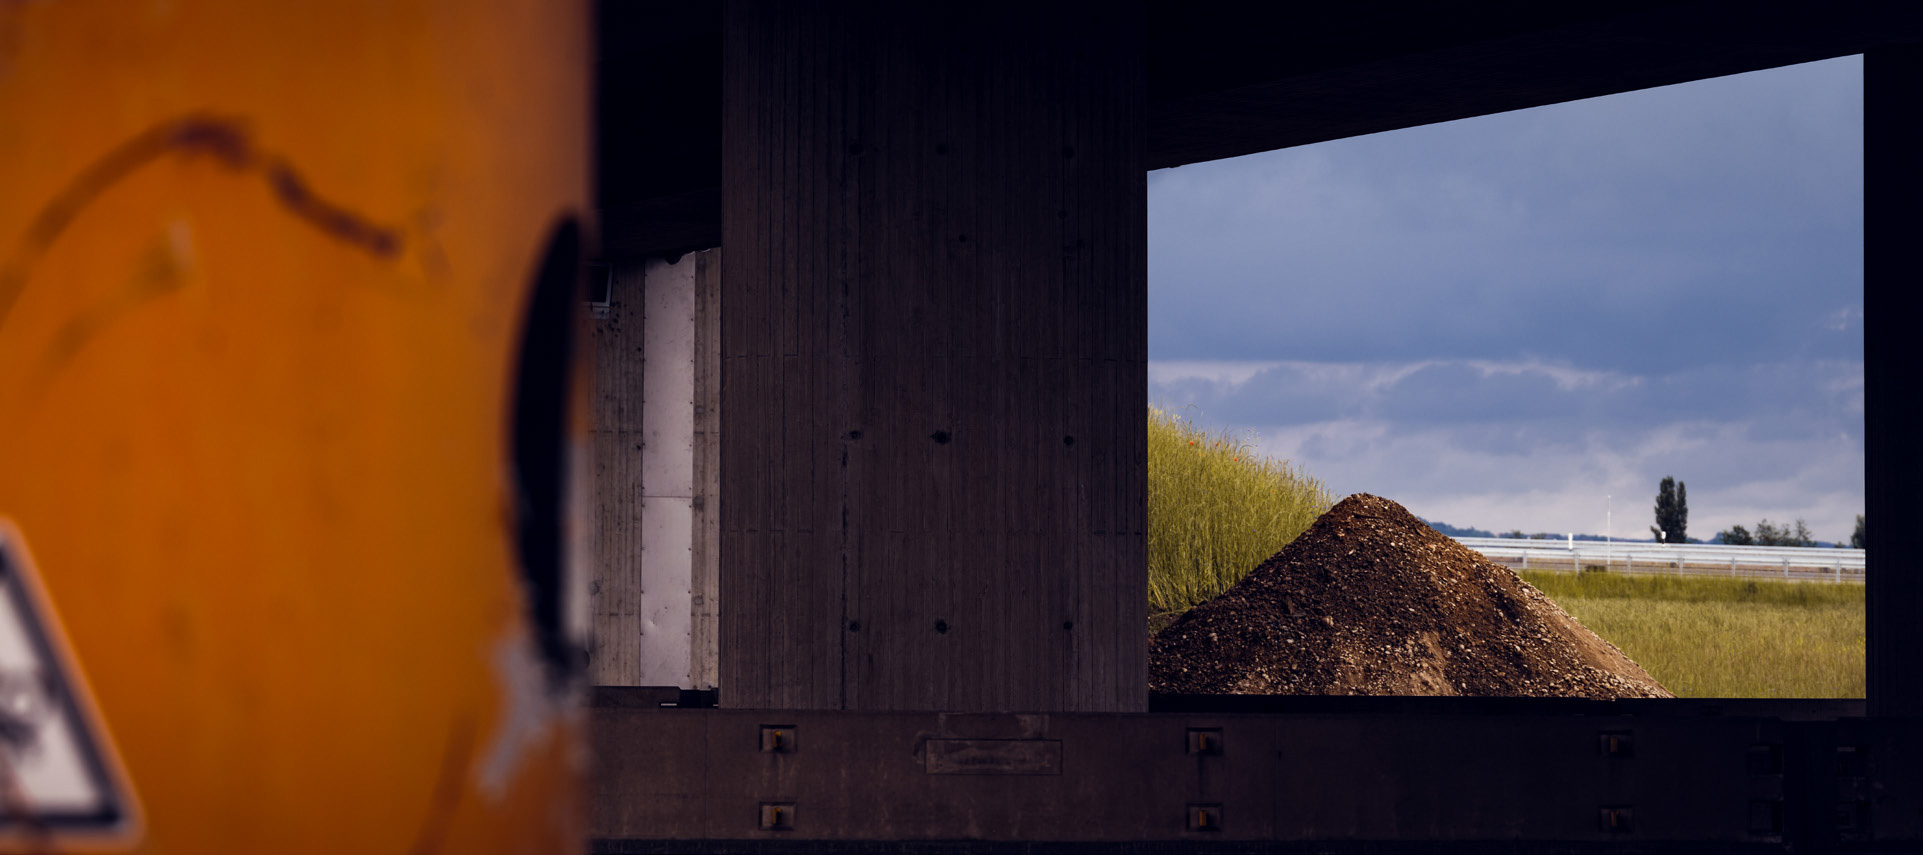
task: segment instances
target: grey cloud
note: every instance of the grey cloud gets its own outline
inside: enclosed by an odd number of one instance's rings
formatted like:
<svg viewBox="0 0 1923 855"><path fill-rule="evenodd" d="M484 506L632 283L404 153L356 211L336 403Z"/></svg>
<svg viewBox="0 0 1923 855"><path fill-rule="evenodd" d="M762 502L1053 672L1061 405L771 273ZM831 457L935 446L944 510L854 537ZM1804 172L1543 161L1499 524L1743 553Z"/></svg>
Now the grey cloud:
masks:
<svg viewBox="0 0 1923 855"><path fill-rule="evenodd" d="M1762 516L1781 521L1805 518L1823 539L1846 535L1854 514L1862 511L1861 448L1817 439L1765 443L1747 438L1739 425L1714 428L1690 437L1663 426L1627 431L1607 448L1584 447L1582 436L1549 449L1524 443L1484 449L1475 440L1485 426L1460 425L1387 431L1363 421L1267 432L1262 447L1266 453L1283 454L1342 494L1365 491L1393 498L1424 517L1497 530L1604 532L1607 494L1613 494L1615 534L1640 536L1648 524L1657 483L1664 474L1681 478L1689 486L1692 532L1701 538L1731 524L1751 525Z"/></svg>
<svg viewBox="0 0 1923 855"><path fill-rule="evenodd" d="M1436 423L1487 422L1524 423L1565 418L1568 406L1584 407L1584 397L1559 392L1554 378L1534 372L1488 375L1466 363L1440 363L1418 369L1382 392L1373 413L1394 422Z"/></svg>
<svg viewBox="0 0 1923 855"><path fill-rule="evenodd" d="M1700 424L1742 424L1752 440L1841 438L1861 444L1860 362L1787 362L1745 366L1705 365L1648 377L1543 365L1484 366L1460 361L1436 361L1399 370L1392 366L1322 366L1300 363L1283 364L1259 371L1239 382L1186 378L1150 384L1149 400L1166 408L1194 408L1203 421L1218 424L1287 426L1355 419L1377 420L1396 430L1415 430L1440 425L1482 425L1480 432L1465 436L1482 447L1491 442L1547 447L1590 433L1634 432L1653 425Z"/></svg>
<svg viewBox="0 0 1923 855"><path fill-rule="evenodd" d="M1642 374L1676 363L1745 363L1789 357L1844 358L1860 353L1860 330L1831 331L1820 320L1861 303L1860 70L1854 59L1393 133L1155 173L1150 179L1151 354L1156 357L1372 361L1429 357L1501 359L1543 353Z"/></svg>

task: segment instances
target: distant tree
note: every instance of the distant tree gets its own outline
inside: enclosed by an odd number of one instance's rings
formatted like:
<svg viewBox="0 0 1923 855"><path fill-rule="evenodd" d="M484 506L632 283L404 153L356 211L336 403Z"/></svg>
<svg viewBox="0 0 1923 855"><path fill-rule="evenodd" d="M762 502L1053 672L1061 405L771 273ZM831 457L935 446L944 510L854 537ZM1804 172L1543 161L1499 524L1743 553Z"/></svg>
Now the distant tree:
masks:
<svg viewBox="0 0 1923 855"><path fill-rule="evenodd" d="M1515 539L1523 539L1528 536L1518 528L1504 535L1504 537Z"/></svg>
<svg viewBox="0 0 1923 855"><path fill-rule="evenodd" d="M1687 543L1687 511L1685 486L1670 476L1666 476L1661 479L1655 505L1655 517L1656 525L1651 527L1651 531L1658 539L1673 543Z"/></svg>
<svg viewBox="0 0 1923 855"><path fill-rule="evenodd" d="M1805 521L1799 518L1792 524L1774 525L1765 518L1758 523L1754 536L1754 545L1765 546L1800 547L1812 547L1815 543Z"/></svg>
<svg viewBox="0 0 1923 855"><path fill-rule="evenodd" d="M1798 519L1795 524L1794 542L1786 545L1809 547L1814 547L1818 544L1813 538L1805 520Z"/></svg>
<svg viewBox="0 0 1923 855"><path fill-rule="evenodd" d="M1686 487L1683 482L1678 481L1676 485L1676 510L1673 522L1675 527L1668 537L1669 542L1687 542L1688 513Z"/></svg>
<svg viewBox="0 0 1923 855"><path fill-rule="evenodd" d="M1850 548L1866 549L1865 516L1858 513L1855 520L1855 528L1849 540Z"/></svg>
<svg viewBox="0 0 1923 855"><path fill-rule="evenodd" d="M1729 529L1719 532L1718 537L1721 542L1726 545L1754 545L1755 541L1752 535L1741 525L1735 525Z"/></svg>

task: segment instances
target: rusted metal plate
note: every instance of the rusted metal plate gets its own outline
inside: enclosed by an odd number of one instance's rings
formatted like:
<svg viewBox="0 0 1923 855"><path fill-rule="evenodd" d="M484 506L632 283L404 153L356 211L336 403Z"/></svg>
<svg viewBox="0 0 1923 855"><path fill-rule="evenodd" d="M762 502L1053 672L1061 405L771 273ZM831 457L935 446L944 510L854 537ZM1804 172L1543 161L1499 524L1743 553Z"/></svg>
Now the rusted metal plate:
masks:
<svg viewBox="0 0 1923 855"><path fill-rule="evenodd" d="M1062 771L1062 743L1057 739L929 739L924 746L924 769L929 775L1060 775Z"/></svg>

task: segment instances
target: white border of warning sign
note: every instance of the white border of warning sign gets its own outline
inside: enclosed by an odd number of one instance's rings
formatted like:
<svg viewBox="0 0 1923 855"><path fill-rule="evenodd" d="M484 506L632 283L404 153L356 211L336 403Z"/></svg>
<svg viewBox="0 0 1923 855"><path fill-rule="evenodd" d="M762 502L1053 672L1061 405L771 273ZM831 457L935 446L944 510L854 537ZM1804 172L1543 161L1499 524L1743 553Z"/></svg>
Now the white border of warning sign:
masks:
<svg viewBox="0 0 1923 855"><path fill-rule="evenodd" d="M22 535L10 519L0 516L0 848L68 846L95 849L128 847L139 840L143 827L141 811L131 783Z"/></svg>

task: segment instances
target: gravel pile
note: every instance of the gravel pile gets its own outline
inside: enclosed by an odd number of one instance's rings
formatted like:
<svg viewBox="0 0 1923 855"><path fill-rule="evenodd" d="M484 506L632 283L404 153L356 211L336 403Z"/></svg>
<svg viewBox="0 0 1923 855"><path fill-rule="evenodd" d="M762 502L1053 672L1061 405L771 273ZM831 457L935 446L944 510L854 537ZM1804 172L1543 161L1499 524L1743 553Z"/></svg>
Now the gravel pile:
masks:
<svg viewBox="0 0 1923 855"><path fill-rule="evenodd" d="M1150 646L1150 688L1159 693L1543 696L1600 698L1673 696L1623 653L1591 632L1512 572L1433 530L1394 501L1359 493L1339 502L1307 531L1224 594L1195 607L1153 637Z"/></svg>

